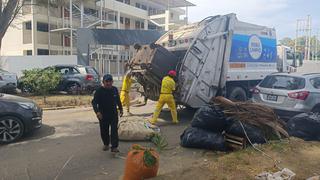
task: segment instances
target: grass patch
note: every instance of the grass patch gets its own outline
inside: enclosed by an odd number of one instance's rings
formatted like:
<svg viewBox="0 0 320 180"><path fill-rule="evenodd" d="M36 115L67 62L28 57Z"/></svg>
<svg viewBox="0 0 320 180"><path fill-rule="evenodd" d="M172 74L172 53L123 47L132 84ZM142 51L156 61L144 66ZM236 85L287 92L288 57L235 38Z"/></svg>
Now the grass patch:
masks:
<svg viewBox="0 0 320 180"><path fill-rule="evenodd" d="M48 98L46 99L47 103L44 103L43 98L42 96L29 96L28 98L32 99L35 102L42 108L52 108L70 106L91 106L91 102L93 97L90 95L51 95L46 97Z"/></svg>

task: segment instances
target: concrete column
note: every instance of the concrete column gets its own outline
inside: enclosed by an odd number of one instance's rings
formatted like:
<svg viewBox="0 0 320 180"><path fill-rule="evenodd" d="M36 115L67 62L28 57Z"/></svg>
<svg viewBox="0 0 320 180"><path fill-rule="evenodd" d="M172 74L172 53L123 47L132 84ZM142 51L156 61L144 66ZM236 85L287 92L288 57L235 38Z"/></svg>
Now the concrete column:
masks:
<svg viewBox="0 0 320 180"><path fill-rule="evenodd" d="M148 19L145 19L144 22L144 30L148 30Z"/></svg>
<svg viewBox="0 0 320 180"><path fill-rule="evenodd" d="M31 10L32 18L31 22L32 26L32 55L37 55L37 28L36 12L36 8L40 8L37 6L31 6ZM31 2L31 4L35 3L37 3L33 0Z"/></svg>
<svg viewBox="0 0 320 180"><path fill-rule="evenodd" d="M119 10L117 13L117 29L120 29L121 28L121 24L120 20L121 14Z"/></svg>
<svg viewBox="0 0 320 180"><path fill-rule="evenodd" d="M80 27L83 28L84 26L83 22L84 20L84 5L83 0L81 0L80 3Z"/></svg>
<svg viewBox="0 0 320 180"><path fill-rule="evenodd" d="M73 13L72 8L73 10L73 5L72 0L70 0L69 3L69 9L70 7L69 11L69 15L70 29L70 55L73 55Z"/></svg>
<svg viewBox="0 0 320 180"><path fill-rule="evenodd" d="M165 31L169 31L170 17L170 12L171 11L167 10L165 12Z"/></svg>

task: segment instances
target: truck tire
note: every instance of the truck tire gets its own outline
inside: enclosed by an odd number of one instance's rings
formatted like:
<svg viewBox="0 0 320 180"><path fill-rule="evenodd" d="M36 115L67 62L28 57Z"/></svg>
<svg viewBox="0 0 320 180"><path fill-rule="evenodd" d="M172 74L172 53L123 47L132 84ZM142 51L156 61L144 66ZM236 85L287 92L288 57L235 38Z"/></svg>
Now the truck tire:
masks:
<svg viewBox="0 0 320 180"><path fill-rule="evenodd" d="M235 87L231 88L231 89L228 94L228 99L232 100L233 101L245 101L247 100L247 96L246 92L243 88L239 87Z"/></svg>

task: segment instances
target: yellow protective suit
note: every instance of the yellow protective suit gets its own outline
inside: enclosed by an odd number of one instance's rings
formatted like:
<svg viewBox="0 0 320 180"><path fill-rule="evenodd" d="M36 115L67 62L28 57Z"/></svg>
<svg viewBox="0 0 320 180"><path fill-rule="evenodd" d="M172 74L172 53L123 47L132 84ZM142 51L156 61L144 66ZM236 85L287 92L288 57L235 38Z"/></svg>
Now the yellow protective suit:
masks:
<svg viewBox="0 0 320 180"><path fill-rule="evenodd" d="M123 107L126 107L128 113L129 111L130 113L130 98L129 93L131 88L132 82L132 80L130 76L125 76L123 82L121 91L120 95L120 99Z"/></svg>
<svg viewBox="0 0 320 180"><path fill-rule="evenodd" d="M172 119L174 123L178 123L176 106L173 94L172 94L175 89L175 85L176 86L174 79L169 76L165 76L162 81L161 92L155 111L152 118L151 123L154 124L156 123L159 115L165 103L166 103L171 111Z"/></svg>

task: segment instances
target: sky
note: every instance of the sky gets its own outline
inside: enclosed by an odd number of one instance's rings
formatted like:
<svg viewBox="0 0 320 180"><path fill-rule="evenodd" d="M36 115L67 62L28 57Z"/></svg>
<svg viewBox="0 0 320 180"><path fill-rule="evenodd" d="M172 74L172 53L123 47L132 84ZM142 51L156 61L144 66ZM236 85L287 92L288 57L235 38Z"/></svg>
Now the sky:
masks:
<svg viewBox="0 0 320 180"><path fill-rule="evenodd" d="M193 7L189 7L189 20L192 22L196 22L201 20L209 16L221 14L220 15L231 13L236 13L239 20L247 22L266 26L275 28L277 32L277 38L281 39L285 37L289 37L294 38L296 33L296 19L306 19L309 14L312 20L312 34L316 34L317 31L320 31L320 0L188 0L198 6Z"/></svg>

